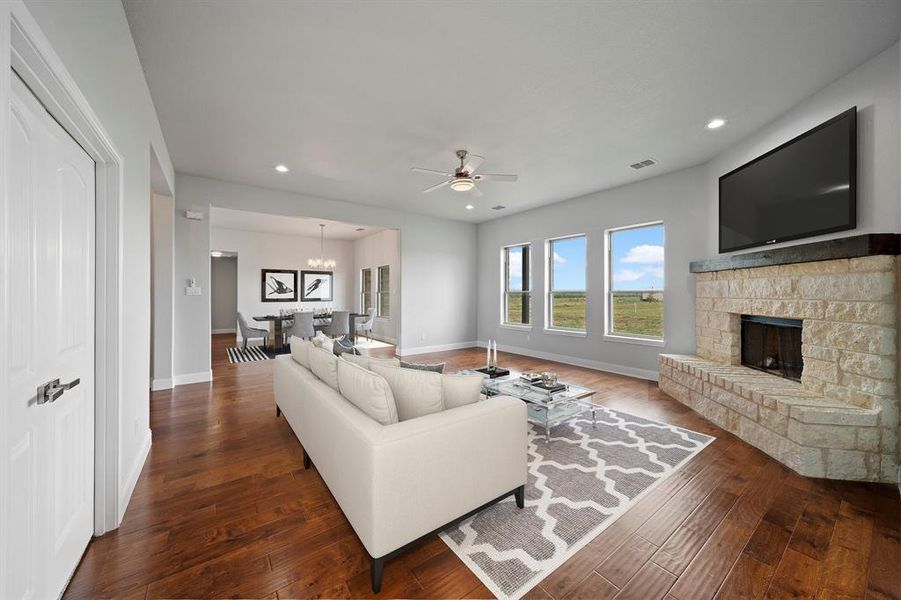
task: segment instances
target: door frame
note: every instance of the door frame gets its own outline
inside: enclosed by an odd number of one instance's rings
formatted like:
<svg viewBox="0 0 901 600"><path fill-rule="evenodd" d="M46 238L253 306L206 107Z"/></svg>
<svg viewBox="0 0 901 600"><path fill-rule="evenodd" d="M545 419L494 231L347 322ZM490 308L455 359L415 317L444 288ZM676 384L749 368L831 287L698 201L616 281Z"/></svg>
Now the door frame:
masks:
<svg viewBox="0 0 901 600"><path fill-rule="evenodd" d="M3 0L0 4L0 103L3 108L0 118L0 223L6 219L9 113L11 81L14 69L51 114L96 163L95 244L95 416L94 515L94 535L100 535L119 526L130 490L120 490L119 444L121 388L120 384L121 362L119 356L122 329L121 290L123 255L122 228L123 202L123 159L96 114L31 14L21 0ZM5 377L7 340L4 333L9 330L3 320L7 299L7 282L0 277L0 379ZM0 443L0 523L9 518L5 497L9 497L6 448ZM0 402L0 435L7 422L5 400ZM0 227L0 255L8 242L3 227ZM6 556L0 555L0 565L7 565ZM0 592L5 583L0 579ZM0 554L6 549L0 544Z"/></svg>

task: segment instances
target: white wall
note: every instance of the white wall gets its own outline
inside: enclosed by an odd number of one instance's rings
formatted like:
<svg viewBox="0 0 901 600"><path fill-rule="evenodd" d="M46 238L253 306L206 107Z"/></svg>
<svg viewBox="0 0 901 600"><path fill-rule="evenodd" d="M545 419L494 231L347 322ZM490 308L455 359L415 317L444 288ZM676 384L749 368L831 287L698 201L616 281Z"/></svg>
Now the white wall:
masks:
<svg viewBox="0 0 901 600"><path fill-rule="evenodd" d="M320 257L320 238L219 228L212 227L210 244L213 251L237 252L237 311L242 313L252 326L252 316L271 314L281 309L316 309L328 306L338 310L351 310L355 308L353 290L354 250L352 241L344 240L324 239L324 256L337 262L333 279L333 302L301 302L298 294L298 302L261 302L261 270L265 268L298 270L298 279L301 271L308 268L307 260ZM231 318L233 328L235 316L233 311ZM266 323L256 326L263 327Z"/></svg>
<svg viewBox="0 0 901 600"><path fill-rule="evenodd" d="M565 357L566 362L656 379L656 357L659 352L689 353L694 351L694 283L687 263L704 257L706 250L704 231L706 203L703 193L705 171L701 166L528 211L479 225L479 305L479 340L497 339L500 348L546 358ZM604 233L607 229L660 220L665 223L665 346L661 348L604 339ZM545 297L544 243L546 239L580 233L587 234L588 304L587 336L579 337L544 331ZM501 272L500 253L503 246L521 242L532 242L533 323L530 331L500 327Z"/></svg>
<svg viewBox="0 0 901 600"><path fill-rule="evenodd" d="M897 44L863 64L795 107L764 128L718 156L708 163L707 185L705 192L708 209L707 232L707 254L714 257L718 251L718 177L759 156L853 106L858 106L858 225L856 229L773 245L766 248L800 244L864 233L901 231L901 129L899 115L899 48Z"/></svg>
<svg viewBox="0 0 901 600"><path fill-rule="evenodd" d="M172 197L154 194L151 199L152 209L151 237L152 243L152 354L151 373L152 389L167 389L172 387L173 349L173 281L174 201Z"/></svg>
<svg viewBox="0 0 901 600"><path fill-rule="evenodd" d="M25 0L25 4L65 65L123 158L121 233L122 244L121 321L125 327L119 365L120 396L119 469L120 507L124 505L143 464L150 443L148 375L150 371L150 151L153 146L167 181L174 182L174 172L121 2L63 2L43 0Z"/></svg>
<svg viewBox="0 0 901 600"><path fill-rule="evenodd" d="M400 301L401 276L399 264L400 233L389 228L354 242L355 264L354 285L353 292L355 300L354 307L359 311L361 287L360 270L367 268L373 269L372 283L373 299L373 306L375 306L378 281L377 272L378 267L388 265L390 274L389 318L377 317L373 327L373 337L391 343L396 342L402 316Z"/></svg>
<svg viewBox="0 0 901 600"><path fill-rule="evenodd" d="M237 259L233 257L211 257L211 282L210 286L211 306L211 325L212 333L234 333L236 329L236 314L238 310L237 298L238 294L238 282Z"/></svg>
<svg viewBox="0 0 901 600"><path fill-rule="evenodd" d="M291 216L313 217L361 224L367 226L398 229L400 233L400 280L418 284L401 286L402 325L400 345L401 352L410 353L470 345L476 338L476 225L365 205L220 181L191 175L177 174L175 275L176 281L176 308L175 374L209 373L210 320L208 295L187 297L179 293L180 278L196 276L200 286L209 287L209 205L228 208ZM206 221L188 223L182 214L188 208L204 212Z"/></svg>

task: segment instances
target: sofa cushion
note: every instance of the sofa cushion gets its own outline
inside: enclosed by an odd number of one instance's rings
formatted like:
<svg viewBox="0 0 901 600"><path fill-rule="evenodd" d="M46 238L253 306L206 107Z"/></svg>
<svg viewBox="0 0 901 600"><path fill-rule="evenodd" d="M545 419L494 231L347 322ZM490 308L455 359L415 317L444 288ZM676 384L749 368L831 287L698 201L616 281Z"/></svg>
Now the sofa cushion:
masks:
<svg viewBox="0 0 901 600"><path fill-rule="evenodd" d="M360 355L342 354L342 359L349 361L368 370L369 370L371 364L378 364L390 366L399 366L401 361L396 358L378 358Z"/></svg>
<svg viewBox="0 0 901 600"><path fill-rule="evenodd" d="M395 400L391 389L385 378L348 361L338 360L337 365L337 372L340 394L371 418L383 425L388 425L399 422Z"/></svg>
<svg viewBox="0 0 901 600"><path fill-rule="evenodd" d="M318 378L335 390L339 390L337 375L337 357L329 350L322 348L312 348L309 352L309 360L311 369Z"/></svg>
<svg viewBox="0 0 901 600"><path fill-rule="evenodd" d="M446 374L442 376L443 398L445 410L479 402L481 391L483 381L483 377L479 375L452 375Z"/></svg>
<svg viewBox="0 0 901 600"><path fill-rule="evenodd" d="M426 371L430 371L438 373L443 373L446 363L442 362L442 363L429 364L408 362L401 360L399 365L403 368Z"/></svg>
<svg viewBox="0 0 901 600"><path fill-rule="evenodd" d="M399 422L439 412L444 410L441 375L432 372L404 369L398 366L388 366L373 362L369 365L372 371L384 377L391 388L395 401Z"/></svg>
<svg viewBox="0 0 901 600"><path fill-rule="evenodd" d="M290 343L291 355L294 361L303 366L310 369L309 353L313 346L311 342L295 336L290 337Z"/></svg>

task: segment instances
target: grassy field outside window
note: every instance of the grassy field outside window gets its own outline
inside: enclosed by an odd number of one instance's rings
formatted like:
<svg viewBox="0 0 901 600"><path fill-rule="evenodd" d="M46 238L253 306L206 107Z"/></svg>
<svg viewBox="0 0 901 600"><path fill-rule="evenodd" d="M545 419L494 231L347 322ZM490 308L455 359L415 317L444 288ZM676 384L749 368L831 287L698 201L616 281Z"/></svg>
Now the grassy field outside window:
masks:
<svg viewBox="0 0 901 600"><path fill-rule="evenodd" d="M664 334L664 225L660 223L650 223L607 231L608 259L608 271L610 275L607 311L608 315L607 334L617 336L645 338L662 341Z"/></svg>
<svg viewBox="0 0 901 600"><path fill-rule="evenodd" d="M502 248L503 274L503 309L502 320L503 324L522 326L531 324L531 303L530 244L521 244Z"/></svg>
<svg viewBox="0 0 901 600"><path fill-rule="evenodd" d="M576 235L547 241L548 288L547 286L547 328L553 330L565 330L584 333L587 329L587 287L586 283L587 239L585 235Z"/></svg>

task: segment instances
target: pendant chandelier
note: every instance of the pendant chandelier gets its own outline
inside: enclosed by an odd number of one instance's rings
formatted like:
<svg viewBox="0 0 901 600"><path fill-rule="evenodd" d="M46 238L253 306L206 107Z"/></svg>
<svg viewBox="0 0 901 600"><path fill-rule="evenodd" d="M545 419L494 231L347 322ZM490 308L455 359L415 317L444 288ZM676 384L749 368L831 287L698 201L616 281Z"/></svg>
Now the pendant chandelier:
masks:
<svg viewBox="0 0 901 600"><path fill-rule="evenodd" d="M326 260L324 257L324 231L325 225L320 223L320 257L317 259L309 259L308 264L311 268L323 270L330 269L334 269L336 266L336 261L330 259Z"/></svg>

